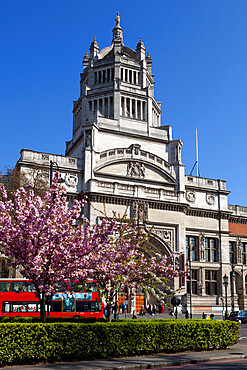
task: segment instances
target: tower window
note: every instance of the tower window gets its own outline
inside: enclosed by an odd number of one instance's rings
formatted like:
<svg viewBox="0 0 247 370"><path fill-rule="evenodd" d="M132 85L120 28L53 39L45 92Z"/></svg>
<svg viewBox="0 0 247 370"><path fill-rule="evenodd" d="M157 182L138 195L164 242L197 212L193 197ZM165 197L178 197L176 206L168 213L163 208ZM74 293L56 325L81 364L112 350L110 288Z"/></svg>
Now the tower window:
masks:
<svg viewBox="0 0 247 370"><path fill-rule="evenodd" d="M98 83L101 83L101 71L99 71L98 74Z"/></svg>
<svg viewBox="0 0 247 370"><path fill-rule="evenodd" d="M92 101L89 101L89 111L92 111Z"/></svg>
<svg viewBox="0 0 247 370"><path fill-rule="evenodd" d="M97 82L97 72L94 72L94 84L98 83Z"/></svg>
<svg viewBox="0 0 247 370"><path fill-rule="evenodd" d="M128 71L129 70L125 69L125 81L128 82Z"/></svg>
<svg viewBox="0 0 247 370"><path fill-rule="evenodd" d="M107 80L109 83L110 79L110 69L107 69Z"/></svg>
<svg viewBox="0 0 247 370"><path fill-rule="evenodd" d="M123 73L124 71L121 67L121 79L123 82Z"/></svg>
<svg viewBox="0 0 247 370"><path fill-rule="evenodd" d="M140 85L141 81L140 83L140 72L138 72L138 83L137 81L138 85Z"/></svg>
<svg viewBox="0 0 247 370"><path fill-rule="evenodd" d="M103 70L103 81L102 81L104 84L105 80L105 72L107 71Z"/></svg>
<svg viewBox="0 0 247 370"><path fill-rule="evenodd" d="M133 81L135 85L136 83L136 71L134 71L133 74Z"/></svg>
<svg viewBox="0 0 247 370"><path fill-rule="evenodd" d="M129 70L129 82L132 83L132 72L133 71Z"/></svg>
<svg viewBox="0 0 247 370"><path fill-rule="evenodd" d="M114 68L110 69L112 70L112 80L114 80Z"/></svg>

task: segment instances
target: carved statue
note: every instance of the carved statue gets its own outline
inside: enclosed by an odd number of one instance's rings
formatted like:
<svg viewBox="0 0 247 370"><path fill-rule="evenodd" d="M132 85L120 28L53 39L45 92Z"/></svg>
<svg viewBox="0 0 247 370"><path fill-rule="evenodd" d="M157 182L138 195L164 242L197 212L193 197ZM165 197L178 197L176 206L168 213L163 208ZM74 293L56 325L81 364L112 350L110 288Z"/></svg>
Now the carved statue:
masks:
<svg viewBox="0 0 247 370"><path fill-rule="evenodd" d="M116 27L120 27L120 23L121 17L119 16L119 12L117 12L117 16L115 18L116 23Z"/></svg>
<svg viewBox="0 0 247 370"><path fill-rule="evenodd" d="M145 178L145 166L144 164L137 161L132 161L128 163L127 170L127 176L136 177L141 177Z"/></svg>

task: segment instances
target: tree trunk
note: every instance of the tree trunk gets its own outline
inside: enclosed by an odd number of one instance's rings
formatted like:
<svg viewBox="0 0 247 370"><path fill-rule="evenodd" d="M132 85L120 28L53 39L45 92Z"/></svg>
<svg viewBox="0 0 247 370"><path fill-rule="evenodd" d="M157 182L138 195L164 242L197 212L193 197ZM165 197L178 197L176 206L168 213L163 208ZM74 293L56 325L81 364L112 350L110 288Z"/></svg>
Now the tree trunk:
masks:
<svg viewBox="0 0 247 370"><path fill-rule="evenodd" d="M40 302L40 319L42 323L45 323L46 321L45 303L45 294L43 293L41 293L41 296L39 300Z"/></svg>

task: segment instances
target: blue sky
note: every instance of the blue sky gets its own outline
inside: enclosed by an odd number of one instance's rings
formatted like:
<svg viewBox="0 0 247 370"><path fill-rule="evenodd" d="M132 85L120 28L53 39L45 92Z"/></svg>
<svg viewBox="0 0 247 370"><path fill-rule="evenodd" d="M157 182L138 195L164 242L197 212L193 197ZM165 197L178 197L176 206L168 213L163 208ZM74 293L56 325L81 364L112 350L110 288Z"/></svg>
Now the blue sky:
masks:
<svg viewBox="0 0 247 370"><path fill-rule="evenodd" d="M143 1L55 0L0 0L0 114L1 130L0 153L0 171L7 167L13 167L20 156L19 152L23 148L52 153L65 154L65 141L72 139L72 101L79 97L79 75L82 70L81 61L95 34L100 48L110 45L116 12L120 12L125 44L134 49L141 37L153 60L153 71L155 75L155 95L157 100L162 102L162 124L170 124L173 128L173 137L183 139L182 157L188 175L195 161L195 128L198 128L200 174L204 177L226 179L227 187L233 193L228 197L231 204L247 205L246 185L247 181L246 159L247 113L247 0L169 0Z"/></svg>

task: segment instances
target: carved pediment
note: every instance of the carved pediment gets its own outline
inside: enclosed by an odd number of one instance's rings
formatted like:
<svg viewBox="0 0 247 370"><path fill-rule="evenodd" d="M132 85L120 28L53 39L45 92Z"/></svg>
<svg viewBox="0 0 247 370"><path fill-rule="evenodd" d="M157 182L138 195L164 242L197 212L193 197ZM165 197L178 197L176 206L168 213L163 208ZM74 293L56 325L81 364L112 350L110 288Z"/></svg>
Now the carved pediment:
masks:
<svg viewBox="0 0 247 370"><path fill-rule="evenodd" d="M165 170L158 167L145 161L137 160L129 160L121 159L117 161L113 161L110 163L105 163L94 170L95 174L104 176L121 178L122 177L132 179L132 180L137 179L142 182L149 181L163 183L167 184L176 185L176 180L167 172Z"/></svg>

